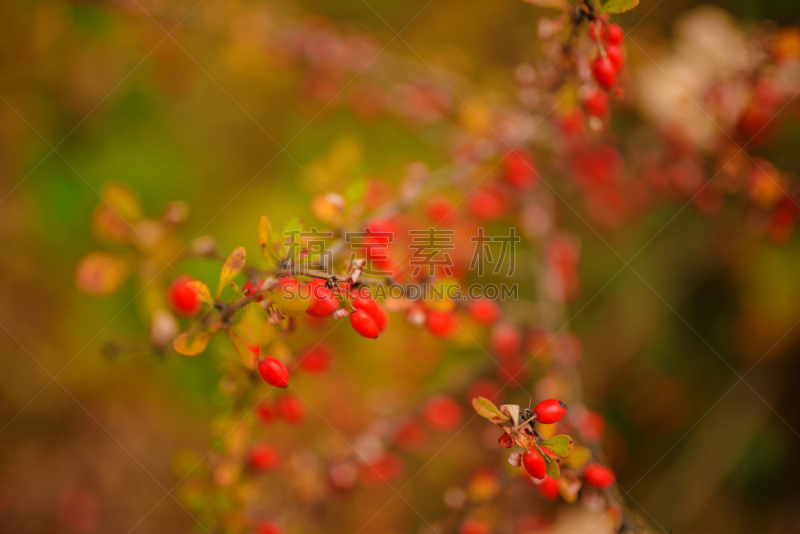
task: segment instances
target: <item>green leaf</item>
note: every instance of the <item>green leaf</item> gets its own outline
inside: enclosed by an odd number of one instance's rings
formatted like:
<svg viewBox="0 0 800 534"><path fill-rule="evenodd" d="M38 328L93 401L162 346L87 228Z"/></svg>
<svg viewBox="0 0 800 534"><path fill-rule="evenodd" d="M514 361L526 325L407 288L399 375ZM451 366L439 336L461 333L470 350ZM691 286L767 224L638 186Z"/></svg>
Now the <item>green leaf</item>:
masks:
<svg viewBox="0 0 800 534"><path fill-rule="evenodd" d="M555 459L551 458L544 454L546 465L546 474L554 479L558 479L560 476L560 469L558 464Z"/></svg>
<svg viewBox="0 0 800 534"><path fill-rule="evenodd" d="M601 7L601 11L610 14L619 14L627 12L638 6L640 0L609 0Z"/></svg>
<svg viewBox="0 0 800 534"><path fill-rule="evenodd" d="M246 251L244 247L238 247L229 255L224 264L220 274L219 284L216 295L218 299L224 286L230 282L240 273L244 266L246 261Z"/></svg>
<svg viewBox="0 0 800 534"><path fill-rule="evenodd" d="M551 437L540 445L544 447L557 456L562 457L566 457L571 454L573 446L573 441L571 437L567 435L562 434Z"/></svg>
<svg viewBox="0 0 800 534"><path fill-rule="evenodd" d="M510 418L499 410L490 400L480 396L472 399L472 404L477 414L496 424L501 424L510 421Z"/></svg>

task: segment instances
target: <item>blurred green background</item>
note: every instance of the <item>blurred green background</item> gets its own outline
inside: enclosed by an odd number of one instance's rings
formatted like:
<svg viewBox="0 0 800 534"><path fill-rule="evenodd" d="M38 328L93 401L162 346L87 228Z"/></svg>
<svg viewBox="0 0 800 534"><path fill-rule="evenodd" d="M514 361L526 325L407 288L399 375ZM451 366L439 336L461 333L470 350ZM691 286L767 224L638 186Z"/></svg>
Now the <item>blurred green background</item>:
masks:
<svg viewBox="0 0 800 534"><path fill-rule="evenodd" d="M270 63L263 52L265 19L273 9L293 15L319 14L391 42L387 51L446 65L491 92L510 88L512 67L536 55L537 9L516 0L465 3L452 0L387 0L366 5L362 0L265 2L126 0L115 2L22 1L2 3L0 95L0 296L0 532L64 532L59 506L71 491L89 489L99 499L99 532L127 532L178 480L169 462L176 449L206 447L209 421L224 402L216 391L217 364L213 359L159 358L142 349L110 362L99 349L111 339L140 347L143 324L132 301L137 289L130 284L110 299L98 300L77 293L73 281L77 260L96 247L88 224L102 183L119 180L134 187L153 216L168 200L186 199L193 208L184 236L216 235L223 249L255 244L255 220L264 212L277 222L309 213L309 199L320 191L300 172L343 140L360 145L358 170L397 183L409 161L442 164L444 156L414 129L392 117L364 123L342 108L308 104L301 90L302 72ZM794 385L800 370L800 333L789 329L800 315L797 241L781 247L736 236L736 219L713 223L687 209L632 265L648 283L626 269L575 321L587 351L583 370L589 404L609 417L608 450L623 489L636 483L631 504L671 532L777 532L800 527L798 475L800 392ZM583 238L584 297L573 306L577 310L624 265L597 237L576 222L573 229ZM619 20L647 40L669 32L673 21L697 2L644 0L638 9ZM715 2L749 24L766 18L784 25L800 23L800 5L793 0ZM663 210L638 225L612 232L606 238L629 259L673 213ZM142 532L186 532L193 522L173 500L166 499L136 528ZM187 267L197 276L213 278L215 266L200 263ZM786 331L790 331L740 383L739 379ZM387 354L400 358L407 345L398 342ZM363 347L347 336L343 346ZM163 33L178 25L173 40Z"/></svg>

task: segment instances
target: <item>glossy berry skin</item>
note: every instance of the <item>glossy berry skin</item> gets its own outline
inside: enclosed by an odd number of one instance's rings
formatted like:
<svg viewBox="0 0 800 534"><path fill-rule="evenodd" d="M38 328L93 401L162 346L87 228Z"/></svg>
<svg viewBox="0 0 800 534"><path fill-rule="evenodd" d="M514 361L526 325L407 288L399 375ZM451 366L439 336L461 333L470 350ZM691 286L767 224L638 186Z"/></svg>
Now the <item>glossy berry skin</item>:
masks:
<svg viewBox="0 0 800 534"><path fill-rule="evenodd" d="M485 325L490 325L495 323L500 317L500 308L494 301L482 298L469 303L468 310L469 316L476 322Z"/></svg>
<svg viewBox="0 0 800 534"><path fill-rule="evenodd" d="M379 328L380 332L384 332L387 327L389 322L389 316L385 308L379 304L375 302L375 307L372 314L373 318L376 322Z"/></svg>
<svg viewBox="0 0 800 534"><path fill-rule="evenodd" d="M167 293L169 303L174 312L185 317L190 317L195 315L200 311L202 304L197 294L189 284L193 279L183 276L174 280L168 288Z"/></svg>
<svg viewBox="0 0 800 534"><path fill-rule="evenodd" d="M296 425L302 423L306 417L306 410L302 401L296 395L284 395L279 398L275 404L278 416L284 421L290 424Z"/></svg>
<svg viewBox="0 0 800 534"><path fill-rule="evenodd" d="M544 424L552 424L558 422L566 413L568 408L566 404L561 401L554 399L548 399L537 404L533 411L537 417L537 421Z"/></svg>
<svg viewBox="0 0 800 534"><path fill-rule="evenodd" d="M321 374L326 372L330 367L334 355L332 349L326 345L316 345L305 350L300 354L299 367L304 371L310 374Z"/></svg>
<svg viewBox="0 0 800 534"><path fill-rule="evenodd" d="M557 499L559 495L559 484L557 480L547 475L546 474L541 483L537 487L540 494L545 500L552 501Z"/></svg>
<svg viewBox="0 0 800 534"><path fill-rule="evenodd" d="M591 63L591 70L593 77L598 84L602 87L609 89L613 88L617 82L617 73L612 62L606 57L599 56Z"/></svg>
<svg viewBox="0 0 800 534"><path fill-rule="evenodd" d="M349 317L351 325L357 333L364 337L372 339L376 339L380 333L380 328L376 320L368 313L363 309L356 309Z"/></svg>
<svg viewBox="0 0 800 534"><path fill-rule="evenodd" d="M606 26L603 31L603 36L606 43L610 46L614 46L618 45L623 42L624 38L624 33L621 28L617 25L612 23Z"/></svg>
<svg viewBox="0 0 800 534"><path fill-rule="evenodd" d="M309 283L308 287L310 295L310 301L306 313L315 317L325 317L331 315L338 307L338 299L334 296L332 292L326 285L325 281L321 279L316 279Z"/></svg>
<svg viewBox="0 0 800 534"><path fill-rule="evenodd" d="M281 459L280 454L275 448L268 444L258 444L251 449L248 460L251 467L256 470L261 471L268 471L277 468Z"/></svg>
<svg viewBox="0 0 800 534"><path fill-rule="evenodd" d="M529 475L535 479L539 480L546 476L546 466L545 461L541 454L535 451L530 450L523 456L522 460L523 466Z"/></svg>
<svg viewBox="0 0 800 534"><path fill-rule="evenodd" d="M585 467L583 474L585 483L588 485L603 489L607 488L614 484L615 480L615 474L608 468L599 464L590 464Z"/></svg>
<svg viewBox="0 0 800 534"><path fill-rule="evenodd" d="M617 72L618 74L624 66L624 58L623 54L621 50L618 46L609 46L606 51L607 58L609 59Z"/></svg>
<svg viewBox="0 0 800 534"><path fill-rule="evenodd" d="M245 297L248 297L257 292L263 284L264 280L262 278L257 280L251 280L245 283L243 287L242 292ZM256 298L255 301L258 302L263 301L263 295Z"/></svg>
<svg viewBox="0 0 800 534"><path fill-rule="evenodd" d="M264 357L259 360L257 366L258 372L264 381L275 387L284 388L288 387L289 372L282 362L272 357Z"/></svg>

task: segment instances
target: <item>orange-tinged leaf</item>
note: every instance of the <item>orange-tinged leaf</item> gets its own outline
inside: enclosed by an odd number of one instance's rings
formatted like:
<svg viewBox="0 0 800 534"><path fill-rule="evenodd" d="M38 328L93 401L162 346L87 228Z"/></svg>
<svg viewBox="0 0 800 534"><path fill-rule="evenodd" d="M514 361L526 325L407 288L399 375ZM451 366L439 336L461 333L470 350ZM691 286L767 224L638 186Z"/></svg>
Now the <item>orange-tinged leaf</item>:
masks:
<svg viewBox="0 0 800 534"><path fill-rule="evenodd" d="M103 201L107 204L121 217L130 222L134 222L142 217L143 212L139 198L132 188L124 184L118 183L108 183L103 186L99 194Z"/></svg>
<svg viewBox="0 0 800 534"><path fill-rule="evenodd" d="M258 354L254 352L253 347L257 348L259 345L250 343L246 340L237 332L232 329L226 331L242 363L249 369L256 369Z"/></svg>
<svg viewBox="0 0 800 534"><path fill-rule="evenodd" d="M264 215L262 215L259 220L258 229L258 242L262 253L266 259L271 260L272 229L268 218Z"/></svg>
<svg viewBox="0 0 800 534"><path fill-rule="evenodd" d="M193 289L197 295L199 299L210 306L214 306L214 300L211 295L210 291L207 285L201 281L197 280L192 280L186 284Z"/></svg>
<svg viewBox="0 0 800 534"><path fill-rule="evenodd" d="M496 424L501 424L510 421L510 418L499 410L490 400L479 396L472 399L472 404L477 414Z"/></svg>
<svg viewBox="0 0 800 534"><path fill-rule="evenodd" d="M83 257L79 263L76 272L76 285L82 291L93 296L106 296L115 292L126 279L130 271L130 264L126 258L105 252L92 252Z"/></svg>
<svg viewBox="0 0 800 534"><path fill-rule="evenodd" d="M219 285L216 296L219 297L222 291L223 287L233 280L242 270L246 261L246 251L244 247L238 247L227 258L222 268L219 281Z"/></svg>
<svg viewBox="0 0 800 534"><path fill-rule="evenodd" d="M189 332L185 332L175 337L173 341L174 350L179 353L188 356L194 356L203 352L206 348L213 335L213 332L199 332L193 333Z"/></svg>
<svg viewBox="0 0 800 534"><path fill-rule="evenodd" d="M271 325L269 325L269 318L259 303L253 302L246 306L239 320L235 326L236 331L247 343L259 345L264 345L273 339L274 331Z"/></svg>

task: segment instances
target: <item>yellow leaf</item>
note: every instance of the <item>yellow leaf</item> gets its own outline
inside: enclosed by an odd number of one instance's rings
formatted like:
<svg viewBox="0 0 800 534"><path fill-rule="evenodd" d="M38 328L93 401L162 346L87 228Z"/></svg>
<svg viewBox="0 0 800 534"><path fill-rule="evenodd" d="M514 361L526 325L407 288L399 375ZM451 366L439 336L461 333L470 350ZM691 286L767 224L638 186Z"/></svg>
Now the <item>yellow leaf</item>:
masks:
<svg viewBox="0 0 800 534"><path fill-rule="evenodd" d="M588 448L577 445L575 445L572 450L569 456L562 460L565 466L575 469L581 469L591 458L591 452Z"/></svg>
<svg viewBox="0 0 800 534"><path fill-rule="evenodd" d="M472 404L477 414L496 424L501 424L510 421L510 417L504 413L503 413L488 399L479 396L472 399Z"/></svg>
<svg viewBox="0 0 800 534"><path fill-rule="evenodd" d="M247 342L251 344L262 345L266 344L272 339L274 332L273 328L269 325L268 316L259 303L253 302L248 305L244 310L239 321L235 325L236 332Z"/></svg>
<svg viewBox="0 0 800 534"><path fill-rule="evenodd" d="M104 202L110 206L118 215L130 222L133 222L141 218L143 213L140 201L137 195L129 186L119 183L108 183L101 188L100 196Z"/></svg>
<svg viewBox="0 0 800 534"><path fill-rule="evenodd" d="M229 255L224 264L220 274L219 285L216 296L219 297L222 291L223 287L233 280L242 270L245 264L246 258L246 251L244 247L238 247Z"/></svg>
<svg viewBox="0 0 800 534"><path fill-rule="evenodd" d="M255 369L257 363L257 359L259 355L259 349L257 344L250 343L244 339L235 331L231 329L226 331L242 363L249 369Z"/></svg>
<svg viewBox="0 0 800 534"><path fill-rule="evenodd" d="M188 356L194 356L203 352L206 348L214 332L199 332L195 333L185 332L175 337L173 341L173 346L176 352Z"/></svg>
<svg viewBox="0 0 800 534"><path fill-rule="evenodd" d="M187 285L193 289L197 295L200 300L211 306L214 306L214 300L211 295L209 289L207 285L201 281L195 280L191 280Z"/></svg>
<svg viewBox="0 0 800 534"><path fill-rule="evenodd" d="M258 229L258 241L260 249L265 258L269 260L271 259L271 253L272 229L268 218L264 215L262 215L259 220Z"/></svg>
<svg viewBox="0 0 800 534"><path fill-rule="evenodd" d="M115 292L128 276L130 269L128 261L123 257L104 252L92 252L83 257L76 270L76 286L82 291L93 296L106 296Z"/></svg>

